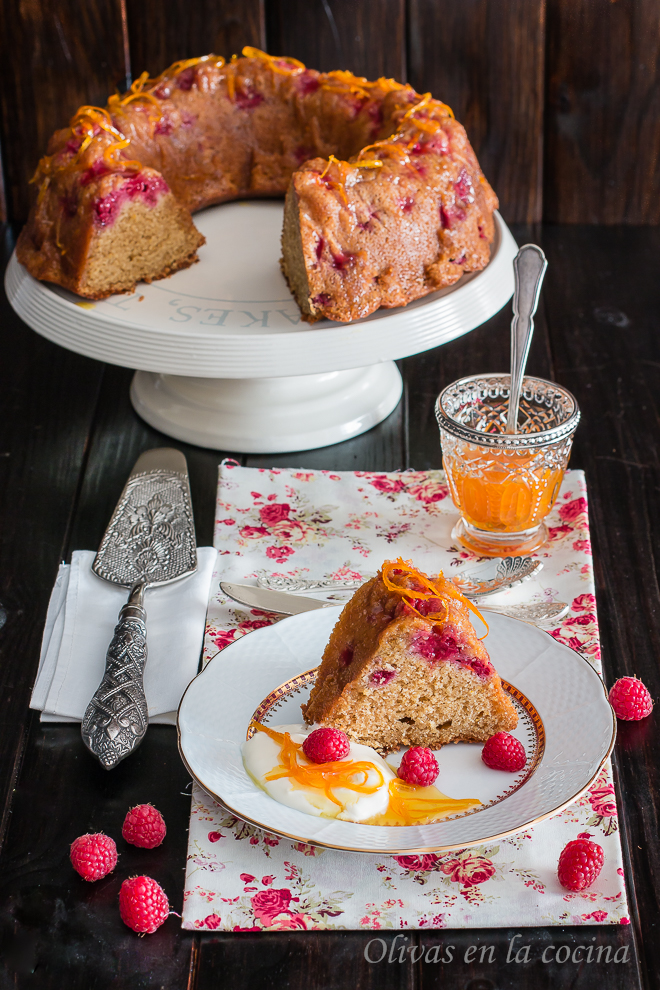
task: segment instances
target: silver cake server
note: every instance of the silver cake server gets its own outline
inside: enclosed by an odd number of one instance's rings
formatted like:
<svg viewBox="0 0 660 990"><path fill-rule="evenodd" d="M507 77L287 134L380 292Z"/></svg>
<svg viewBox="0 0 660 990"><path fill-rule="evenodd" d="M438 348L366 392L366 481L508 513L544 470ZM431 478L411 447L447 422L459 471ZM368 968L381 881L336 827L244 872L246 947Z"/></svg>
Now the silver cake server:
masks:
<svg viewBox="0 0 660 990"><path fill-rule="evenodd" d="M243 605L285 615L294 615L316 609L339 606L340 602L312 598L240 583L220 581L220 587L224 594ZM557 621L569 611L569 605L563 602L545 603L520 603L508 605L485 605L478 601L478 608L483 611L496 612L539 625L546 625Z"/></svg>
<svg viewBox="0 0 660 990"><path fill-rule="evenodd" d="M194 572L197 566L196 542L186 460L182 453L172 448L159 448L142 453L135 464L115 509L92 566L93 571L104 580L130 588L129 600L121 610L107 654L105 674L85 713L81 728L83 742L107 770L113 768L140 744L148 727L148 712L143 685L143 672L147 660L146 611L143 604L145 589L178 580Z"/></svg>

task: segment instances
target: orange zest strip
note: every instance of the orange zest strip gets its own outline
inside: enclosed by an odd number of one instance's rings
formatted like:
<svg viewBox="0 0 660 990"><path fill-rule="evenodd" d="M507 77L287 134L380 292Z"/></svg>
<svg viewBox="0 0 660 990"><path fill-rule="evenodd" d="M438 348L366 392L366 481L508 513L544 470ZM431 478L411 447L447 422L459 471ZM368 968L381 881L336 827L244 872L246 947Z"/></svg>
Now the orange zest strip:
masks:
<svg viewBox="0 0 660 990"><path fill-rule="evenodd" d="M489 629L488 624L474 604L462 594L452 582L447 580L441 571L436 579L432 580L413 566L412 561L405 561L400 557L395 561L385 561L382 568L382 580L388 590L393 591L403 597L409 607L422 618L431 619L442 621L447 618L447 609L442 613L430 613L426 616L422 616L410 601L417 599L428 600L435 598L449 597L462 602L486 625L486 633L479 639L484 639L488 634ZM412 589L402 586L401 581L407 578L411 578L428 591Z"/></svg>
<svg viewBox="0 0 660 990"><path fill-rule="evenodd" d="M211 54L205 56L188 59L175 62L153 79L149 80L150 87L152 87L170 77L178 74L188 68L200 64L208 63L220 68L225 65L225 61L224 57Z"/></svg>
<svg viewBox="0 0 660 990"><path fill-rule="evenodd" d="M339 170L339 179L334 180L329 177L327 181L331 188L338 192L342 199L345 205L348 203L348 199L344 183L345 183L346 175L350 167L348 163L338 160L332 153L329 158L326 166L318 179L323 180L332 165L336 165Z"/></svg>
<svg viewBox="0 0 660 990"><path fill-rule="evenodd" d="M347 162L341 161L331 154L323 171L319 176L319 180L323 180L332 165L338 166L339 174L338 179L333 179L329 177L326 181L331 188L338 192L342 199L345 205L349 201L346 193L345 184L347 175L352 169L363 168L381 168L384 162L377 160Z"/></svg>
<svg viewBox="0 0 660 990"><path fill-rule="evenodd" d="M363 99L370 99L371 95L367 87L374 87L363 77L357 77L352 73L346 70L335 70L328 73L322 81L323 88L333 91L348 91Z"/></svg>
<svg viewBox="0 0 660 990"><path fill-rule="evenodd" d="M133 82L129 92L122 97L117 94L115 94L108 99L108 107L112 113L120 112L126 106L133 101L144 100L151 103L156 109L160 117L160 102L152 93L143 91L146 84L150 83L148 72L144 71L137 80Z"/></svg>
<svg viewBox="0 0 660 990"><path fill-rule="evenodd" d="M272 71L282 75L295 74L305 71L306 67L304 63L292 57L276 56L272 56L252 46L245 46L242 50L243 56L250 58L256 58L266 63Z"/></svg>
<svg viewBox="0 0 660 990"><path fill-rule="evenodd" d="M345 788L361 794L373 794L384 784L384 778L380 769L374 764L367 761L348 762L344 761L334 761L323 764L315 764L310 762L298 763L298 757L302 750L302 745L293 742L288 732L280 733L260 723L253 722L252 725L259 731L263 731L280 746L280 764L267 774L264 779L270 781L287 777L302 787L306 786L320 788L331 802L341 807L342 802L336 799L332 793L333 788ZM374 771L378 776L378 783L368 784L369 774Z"/></svg>
<svg viewBox="0 0 660 990"><path fill-rule="evenodd" d="M323 179L330 168L332 164L336 164L337 166L341 167L343 163L338 160L332 153L329 157L326 167L320 175L320 178Z"/></svg>
<svg viewBox="0 0 660 990"><path fill-rule="evenodd" d="M227 72L225 76L226 83L229 99L233 102L235 95L235 88L236 72L232 60L232 65L228 68L232 70Z"/></svg>
<svg viewBox="0 0 660 990"><path fill-rule="evenodd" d="M79 136L85 135L81 145L74 157L72 164L77 164L81 156L98 133L95 127L117 139L102 152L104 161L111 169L134 169L139 171L142 167L140 162L118 159L118 153L130 144L130 139L126 138L113 124L108 110L101 108L86 105L81 106L69 123L74 135Z"/></svg>
<svg viewBox="0 0 660 990"><path fill-rule="evenodd" d="M373 149L379 152L393 155L398 157L408 163L410 160L406 150L401 145L388 139L370 145L363 148L360 154L363 154Z"/></svg>

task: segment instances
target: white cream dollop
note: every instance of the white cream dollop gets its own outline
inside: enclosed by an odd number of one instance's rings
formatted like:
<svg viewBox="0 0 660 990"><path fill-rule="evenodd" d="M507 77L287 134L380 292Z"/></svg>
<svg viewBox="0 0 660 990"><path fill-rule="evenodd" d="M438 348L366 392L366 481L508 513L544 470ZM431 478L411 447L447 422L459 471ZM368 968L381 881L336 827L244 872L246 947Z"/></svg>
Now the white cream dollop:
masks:
<svg viewBox="0 0 660 990"><path fill-rule="evenodd" d="M280 764L280 746L263 731L257 731L242 746L243 763L249 774L274 800L295 809L311 815L329 817L354 822L360 822L385 813L389 802L389 783L396 775L373 748L351 742L349 753L342 762L367 762L373 765L365 782L367 786L379 785L375 793L363 794L348 788L332 788L331 792L340 805L331 801L320 787L302 786L286 777L268 781L265 776ZM304 740L317 726L310 727L302 724L268 726L279 733L288 732L293 742L302 744ZM382 785L378 771L382 774Z"/></svg>

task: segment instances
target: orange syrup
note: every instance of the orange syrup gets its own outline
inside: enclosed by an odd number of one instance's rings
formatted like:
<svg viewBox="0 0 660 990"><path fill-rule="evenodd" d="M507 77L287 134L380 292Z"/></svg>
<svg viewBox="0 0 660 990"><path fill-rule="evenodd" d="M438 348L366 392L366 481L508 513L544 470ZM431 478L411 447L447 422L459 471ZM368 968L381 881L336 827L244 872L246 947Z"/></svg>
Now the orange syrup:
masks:
<svg viewBox="0 0 660 990"><path fill-rule="evenodd" d="M398 778L389 781L389 804L385 813L366 820L363 824L386 826L404 826L428 824L457 813L477 806L483 803L476 799L454 799L445 795L434 786L423 787L408 783Z"/></svg>

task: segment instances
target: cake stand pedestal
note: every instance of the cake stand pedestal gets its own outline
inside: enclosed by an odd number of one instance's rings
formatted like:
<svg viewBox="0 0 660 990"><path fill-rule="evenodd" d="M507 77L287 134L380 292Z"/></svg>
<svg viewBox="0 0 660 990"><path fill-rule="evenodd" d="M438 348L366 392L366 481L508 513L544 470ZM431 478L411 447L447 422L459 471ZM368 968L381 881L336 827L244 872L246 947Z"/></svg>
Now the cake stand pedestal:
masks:
<svg viewBox="0 0 660 990"><path fill-rule="evenodd" d="M35 331L71 350L116 365L138 369L131 386L131 400L138 414L154 427L179 440L220 450L253 453L285 452L323 447L359 435L385 419L395 409L402 392L401 377L393 361L447 342L482 324L502 308L513 294L513 260L518 247L498 214L490 263L484 271L464 276L458 283L399 309L380 311L348 325L322 321L311 327L303 323L278 265L283 206L279 201L253 201L227 204L195 214L195 224L208 240L200 250L200 263L169 278L148 285L140 283L135 293L90 303L58 287L34 280L13 256L6 272L6 289L13 308Z"/></svg>
<svg viewBox="0 0 660 990"><path fill-rule="evenodd" d="M365 368L293 377L250 379L204 379L137 371L131 385L131 401L138 414L152 426L175 438L206 447L250 453L288 452L323 447L361 434L386 418L398 404L402 393L402 377L393 361Z"/></svg>

